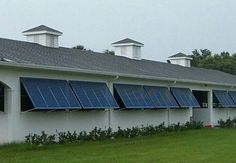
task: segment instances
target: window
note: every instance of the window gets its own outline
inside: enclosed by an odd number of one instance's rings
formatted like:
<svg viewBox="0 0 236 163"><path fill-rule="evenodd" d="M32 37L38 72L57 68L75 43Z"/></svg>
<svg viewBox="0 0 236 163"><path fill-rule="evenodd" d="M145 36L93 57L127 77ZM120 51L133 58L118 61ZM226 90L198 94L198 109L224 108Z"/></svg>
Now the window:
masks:
<svg viewBox="0 0 236 163"><path fill-rule="evenodd" d="M208 92L206 91L198 91L194 90L193 93L193 94L197 100L201 108L207 108L208 106Z"/></svg>

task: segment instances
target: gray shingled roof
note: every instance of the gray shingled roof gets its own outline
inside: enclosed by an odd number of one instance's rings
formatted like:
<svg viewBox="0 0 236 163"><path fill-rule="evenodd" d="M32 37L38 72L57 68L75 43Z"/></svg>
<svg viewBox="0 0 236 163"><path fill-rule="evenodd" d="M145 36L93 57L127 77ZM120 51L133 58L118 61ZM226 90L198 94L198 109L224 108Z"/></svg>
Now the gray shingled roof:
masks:
<svg viewBox="0 0 236 163"><path fill-rule="evenodd" d="M169 57L169 58L182 57L189 57L189 56L180 52L176 54Z"/></svg>
<svg viewBox="0 0 236 163"><path fill-rule="evenodd" d="M77 49L65 48L62 47L58 48L54 48L46 47L33 43L4 39L0 39L0 58L10 59L18 63L27 64L47 65L61 67L73 68L85 70L94 70L102 72L113 73L117 73L137 75L144 75L152 77L160 77L181 79L197 81L206 82L212 82L222 84L236 84L236 76L219 71L192 67L190 68L184 67L177 65L147 60L135 60L124 57L116 56L107 54L97 53L89 51L82 51Z"/></svg>
<svg viewBox="0 0 236 163"><path fill-rule="evenodd" d="M59 31L51 28L44 25L40 25L40 26L27 30L22 32L23 33L31 32L46 31L58 33L62 34L63 33Z"/></svg>
<svg viewBox="0 0 236 163"><path fill-rule="evenodd" d="M113 46L115 44L122 44L131 43L144 45L144 44L131 39L129 38L124 39L113 43L112 42Z"/></svg>

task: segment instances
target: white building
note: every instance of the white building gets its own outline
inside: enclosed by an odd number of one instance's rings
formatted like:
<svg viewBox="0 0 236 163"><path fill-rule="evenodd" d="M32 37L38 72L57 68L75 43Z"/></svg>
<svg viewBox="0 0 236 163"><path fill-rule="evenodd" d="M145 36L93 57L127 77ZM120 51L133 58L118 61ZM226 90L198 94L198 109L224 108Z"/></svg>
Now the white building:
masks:
<svg viewBox="0 0 236 163"><path fill-rule="evenodd" d="M43 131L50 133L57 131L90 131L95 127L99 127L104 129L110 127L115 130L119 126L122 128L145 125L158 125L164 121L166 125L179 122L184 123L191 120L204 122L205 125L217 126L217 120L222 119L233 118L236 114L236 76L219 71L190 67L190 57L181 55L170 58L172 64L153 61L142 59L141 52L142 43L129 39L122 40L113 44L116 54L112 55L61 47L58 42L58 36L62 35L62 32L44 26L40 26L23 32L27 37L28 42L0 38L0 78L1 82L0 91L0 143L19 141L23 141L25 136L31 133L39 133Z"/></svg>

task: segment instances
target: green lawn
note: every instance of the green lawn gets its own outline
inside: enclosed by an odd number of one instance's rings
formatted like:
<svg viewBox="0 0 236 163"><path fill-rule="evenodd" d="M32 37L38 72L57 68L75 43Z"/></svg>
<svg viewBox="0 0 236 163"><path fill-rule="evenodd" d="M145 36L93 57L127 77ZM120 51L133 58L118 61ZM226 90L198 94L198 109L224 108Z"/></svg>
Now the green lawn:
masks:
<svg viewBox="0 0 236 163"><path fill-rule="evenodd" d="M27 145L9 145L0 147L0 163L10 162L8 163L17 162L47 163L54 162L60 163L61 162L94 162L98 163L111 162L152 162L150 163L159 162L202 162L236 162L236 129L202 129L200 130L195 130L171 133L167 134L147 136L129 139L121 139L92 142L84 142L80 144L54 145L39 147L31 147Z"/></svg>

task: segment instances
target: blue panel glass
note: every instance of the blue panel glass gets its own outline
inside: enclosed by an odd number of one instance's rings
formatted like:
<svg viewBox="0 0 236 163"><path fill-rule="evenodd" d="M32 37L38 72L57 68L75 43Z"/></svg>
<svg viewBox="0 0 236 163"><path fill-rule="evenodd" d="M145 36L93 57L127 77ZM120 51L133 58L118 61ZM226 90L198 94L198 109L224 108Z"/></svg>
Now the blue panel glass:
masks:
<svg viewBox="0 0 236 163"><path fill-rule="evenodd" d="M88 82L82 81L71 81L69 82L77 97L80 102L80 103L84 109L97 109L102 108L100 109L109 108L117 108L119 107L111 93L105 83Z"/></svg>
<svg viewBox="0 0 236 163"><path fill-rule="evenodd" d="M236 103L236 91L230 91L228 92L234 103L235 105Z"/></svg>
<svg viewBox="0 0 236 163"><path fill-rule="evenodd" d="M236 106L233 100L232 101L232 97L234 99L235 92L230 92L230 94L227 93L227 91L221 90L213 90L213 93L219 102L222 107L234 107Z"/></svg>
<svg viewBox="0 0 236 163"><path fill-rule="evenodd" d="M135 85L129 85L119 84L115 84L114 87L116 90L119 96L123 102L125 106L125 108L156 108L155 104L152 102L148 95L143 86Z"/></svg>
<svg viewBox="0 0 236 163"><path fill-rule="evenodd" d="M190 90L191 89L185 88L171 88L171 91L177 101L181 108L182 106L182 108L189 107L200 107L199 103L198 102L195 97Z"/></svg>
<svg viewBox="0 0 236 163"><path fill-rule="evenodd" d="M148 94L150 98L156 106L158 108L178 108L179 106L177 102L176 101L173 96L168 89L169 88L164 87L148 86L144 86L144 87Z"/></svg>
<svg viewBox="0 0 236 163"><path fill-rule="evenodd" d="M31 78L21 78L21 82L25 89L35 109L80 109L81 107L72 90L66 80L61 80L45 79Z"/></svg>

